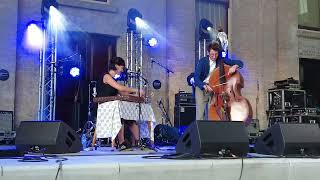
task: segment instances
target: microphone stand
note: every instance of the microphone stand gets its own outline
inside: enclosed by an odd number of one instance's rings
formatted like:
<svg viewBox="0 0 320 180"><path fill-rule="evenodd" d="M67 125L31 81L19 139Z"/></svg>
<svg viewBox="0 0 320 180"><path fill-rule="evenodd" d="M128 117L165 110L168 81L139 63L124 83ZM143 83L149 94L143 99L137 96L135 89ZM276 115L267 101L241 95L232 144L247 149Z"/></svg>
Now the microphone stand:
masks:
<svg viewBox="0 0 320 180"><path fill-rule="evenodd" d="M131 71L127 71L127 76L132 78L133 77L135 78L136 86L138 90L138 93L137 94L140 99L141 97L141 93L140 93L142 88L141 85L142 83L140 82L144 81L144 85L145 87L148 83L147 79L145 78L141 75L141 70L139 66L137 72ZM142 105L140 101L138 103L138 122L140 123L143 117L142 116ZM141 140L140 133L140 129L139 131L139 136Z"/></svg>
<svg viewBox="0 0 320 180"><path fill-rule="evenodd" d="M140 91L141 89L141 84L140 80L141 74L141 70L139 66L136 76L137 86L138 92L138 96L140 99L141 95ZM141 103L139 100L139 115L138 119L140 123L141 121Z"/></svg>
<svg viewBox="0 0 320 180"><path fill-rule="evenodd" d="M163 65L157 61L155 61L152 57L151 60L151 64L155 63L156 64L160 67L164 69L165 71L166 69L166 79L167 81L166 92L170 91L169 90L169 84L168 82L170 73L174 74L174 72L168 68L166 67L168 66ZM171 127L172 125L167 112L165 111L166 114L166 120L167 118L166 122L167 121L169 120ZM167 95L166 101L169 102L169 98ZM167 109L169 109L169 103L167 103ZM162 106L164 109L165 110L165 109L163 104L161 101ZM160 108L160 103L159 106Z"/></svg>
<svg viewBox="0 0 320 180"><path fill-rule="evenodd" d="M127 72L127 74L134 74L134 75L130 77L135 77L137 87L138 91L137 96L138 94L139 99L141 97L141 93L140 92L142 88L141 86L141 82L143 79L145 86L148 82L141 74L141 72L140 67L139 67L137 72ZM138 121L141 121L141 117L142 113L141 108L141 103L139 100L139 114Z"/></svg>
<svg viewBox="0 0 320 180"><path fill-rule="evenodd" d="M87 119L88 121L92 121L93 117L92 116L92 112L91 112L93 104L92 97L96 97L97 94L96 87L97 82L95 81L91 81L89 84L88 102L88 115Z"/></svg>
<svg viewBox="0 0 320 180"><path fill-rule="evenodd" d="M165 66L156 61L152 59L151 60L151 64L154 63L161 67L161 68L165 69L168 74L171 73L173 74L174 72Z"/></svg>
<svg viewBox="0 0 320 180"><path fill-rule="evenodd" d="M92 98L95 97L96 97L97 93L96 89L97 87L97 82L95 81L90 81L88 85L88 109L87 120L84 125L82 130L81 141L82 144L84 149L88 147L92 143L93 139L93 134L92 130L96 127L95 126L94 120L92 114L93 103Z"/></svg>
<svg viewBox="0 0 320 180"><path fill-rule="evenodd" d="M164 106L164 103L163 105L161 98L158 103L159 109L160 109L162 114L162 118L163 119L165 120L165 124L168 125L168 123L171 127L173 126L170 120L170 118ZM164 120L162 120L162 124L164 124L163 121Z"/></svg>
<svg viewBox="0 0 320 180"><path fill-rule="evenodd" d="M141 93L140 92L141 88L140 83L141 71L140 67L138 67L138 71L135 73L135 77L137 86L138 92L137 94L139 98L141 97ZM142 113L141 108L141 103L139 100L138 105L138 122L141 123L141 117ZM140 128L139 129L139 140L137 141L141 141ZM139 142L138 146L140 144Z"/></svg>

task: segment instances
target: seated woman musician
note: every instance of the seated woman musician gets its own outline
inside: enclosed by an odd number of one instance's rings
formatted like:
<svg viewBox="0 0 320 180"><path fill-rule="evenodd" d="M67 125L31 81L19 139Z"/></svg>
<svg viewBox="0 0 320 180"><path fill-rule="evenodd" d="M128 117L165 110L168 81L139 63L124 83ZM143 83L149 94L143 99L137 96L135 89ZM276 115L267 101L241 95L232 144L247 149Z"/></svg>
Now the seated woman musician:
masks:
<svg viewBox="0 0 320 180"><path fill-rule="evenodd" d="M103 77L98 84L100 84L99 90L98 92L98 96L102 97L103 96L107 96L128 95L136 95L140 93L141 98L142 96L143 98L145 94L143 90L138 91L140 90L134 88L130 88L123 85L117 82L115 77L120 75L120 74L124 72L125 66L125 61L120 57L114 57L111 61L109 67L109 71L103 75ZM139 128L136 122L136 121L129 120L125 120L125 122L122 118L122 126L117 136L118 140L118 149L123 150L129 147L125 141L124 132L124 124L128 125L133 137L133 146L137 145L139 141Z"/></svg>

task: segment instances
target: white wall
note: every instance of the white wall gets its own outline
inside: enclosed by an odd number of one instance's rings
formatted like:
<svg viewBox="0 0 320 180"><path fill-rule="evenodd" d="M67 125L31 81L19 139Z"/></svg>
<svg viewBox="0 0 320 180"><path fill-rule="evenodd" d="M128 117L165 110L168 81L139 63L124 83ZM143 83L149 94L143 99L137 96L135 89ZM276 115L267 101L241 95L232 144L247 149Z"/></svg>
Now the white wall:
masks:
<svg viewBox="0 0 320 180"><path fill-rule="evenodd" d="M69 23L68 30L82 31L92 33L97 33L109 35L119 36L117 51L118 56L125 58L126 50L125 38L127 25L127 13L130 8L136 8L142 13L143 17L161 36L166 37L166 0L149 1L147 0L137 2L133 0L122 0L112 1L110 5L86 1L70 0L59 0L60 5L59 9L65 16ZM37 118L38 98L39 64L37 52L28 52L24 49L19 47L17 51L17 77L16 84L17 84L15 96L16 98L15 102L16 124L23 120L32 120ZM157 66L151 65L150 57L154 57L154 59L164 64L166 63L166 45L165 38L160 41L159 49L155 51L147 51L150 53L145 55L144 61L145 75L151 83L155 79L160 79L163 83L163 88L159 91L153 93L154 110L159 121L160 119L159 112L156 106L156 100L160 97L165 96L166 83L165 78L165 73L160 70ZM18 33L23 33L25 25L31 20L40 20L41 16L41 0L19 0ZM0 93L0 98L7 97L7 93ZM15 32L16 24L13 28L7 30L11 32ZM17 0L16 5L12 4L8 5L18 9ZM15 49L10 49L9 52L15 55ZM10 106L13 111L13 99ZM15 34L9 36L15 38ZM10 98L14 98L13 93ZM5 110L11 108L2 108ZM17 24L14 20L12 23ZM13 78L15 73L13 72Z"/></svg>
<svg viewBox="0 0 320 180"><path fill-rule="evenodd" d="M0 81L0 110L12 111L14 110L15 82L16 74L15 76L16 66L16 42L17 32L16 30L17 26L18 4L18 0L2 0L0 3L0 23L1 21L0 36L1 41L0 44L0 69L6 69L9 73L9 79L5 81Z"/></svg>

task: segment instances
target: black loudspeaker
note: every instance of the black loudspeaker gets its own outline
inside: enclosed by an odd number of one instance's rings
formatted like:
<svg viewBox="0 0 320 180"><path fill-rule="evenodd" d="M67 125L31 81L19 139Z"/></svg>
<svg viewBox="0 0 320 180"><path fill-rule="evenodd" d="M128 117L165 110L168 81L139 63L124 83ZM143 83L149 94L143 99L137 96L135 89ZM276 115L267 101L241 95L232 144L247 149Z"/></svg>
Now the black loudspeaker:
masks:
<svg viewBox="0 0 320 180"><path fill-rule="evenodd" d="M279 155L277 156L284 155L319 155L320 149L320 130L318 124L293 124L289 123L287 124L281 123L277 123L265 131L257 140L255 146L256 152L260 154Z"/></svg>
<svg viewBox="0 0 320 180"><path fill-rule="evenodd" d="M58 154L65 153L73 153L78 152L82 150L82 145L78 134L72 129L68 125L61 121L22 121L16 133L16 139L15 143L18 151L39 151L45 153L54 153Z"/></svg>
<svg viewBox="0 0 320 180"><path fill-rule="evenodd" d="M248 134L243 122L221 121L206 121L200 120L194 122L189 126L181 137L178 141L176 148L176 153L187 153L195 155L209 154L215 156L221 156L228 155L245 156L248 152L249 147L249 143Z"/></svg>
<svg viewBox="0 0 320 180"><path fill-rule="evenodd" d="M196 118L196 106L175 106L174 109L174 127L179 128L182 126L189 126Z"/></svg>

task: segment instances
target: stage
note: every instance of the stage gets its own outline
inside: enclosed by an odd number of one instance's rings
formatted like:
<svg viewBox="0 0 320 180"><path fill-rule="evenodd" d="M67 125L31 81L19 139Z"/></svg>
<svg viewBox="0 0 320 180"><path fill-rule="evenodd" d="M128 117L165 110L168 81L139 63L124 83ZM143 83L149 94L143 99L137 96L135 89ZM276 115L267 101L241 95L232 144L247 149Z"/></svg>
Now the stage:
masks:
<svg viewBox="0 0 320 180"><path fill-rule="evenodd" d="M319 180L320 159L314 158L284 158L262 157L256 154L249 154L260 158L228 159L203 159L183 160L161 159L160 156L174 152L171 150L160 150L159 152L151 151L142 151L140 150L119 152L110 150L110 148L99 148L98 150L92 151L83 151L79 153L71 154L65 154L55 158L47 158L49 161L39 162L20 162L18 158L14 158L0 159L1 170L0 177L1 180L38 180L50 179L67 180L85 180L90 179L99 180L126 180L130 179L149 180L181 179L186 180L205 180L209 179L226 180L237 180L241 177L244 180L276 180L274 179L283 180Z"/></svg>

